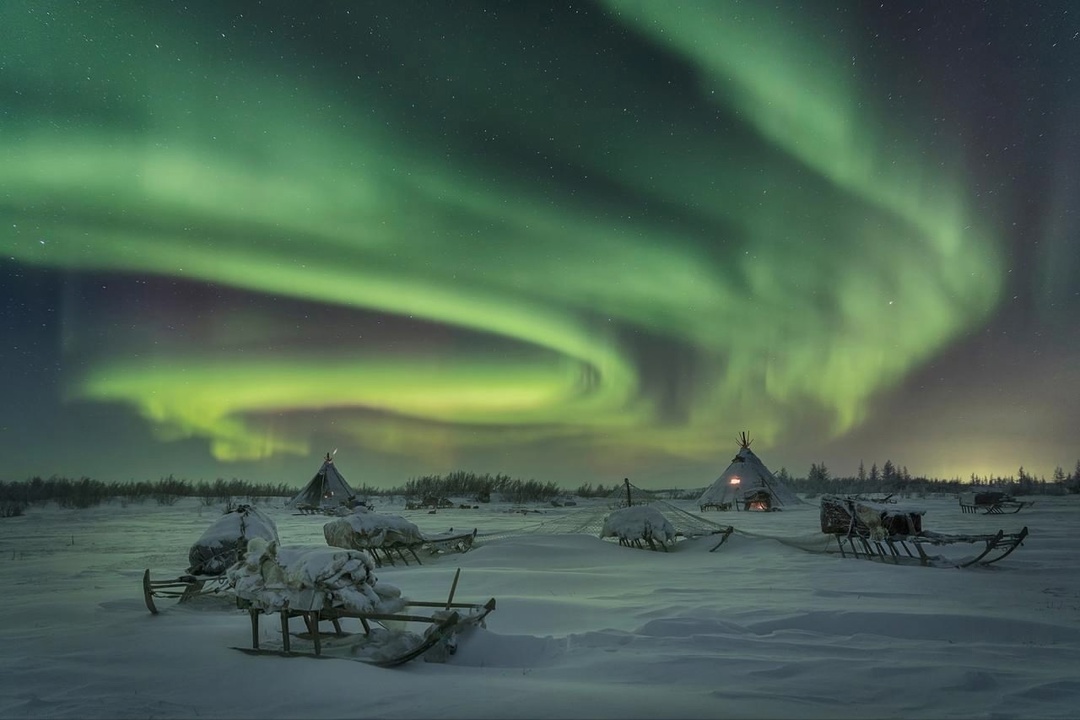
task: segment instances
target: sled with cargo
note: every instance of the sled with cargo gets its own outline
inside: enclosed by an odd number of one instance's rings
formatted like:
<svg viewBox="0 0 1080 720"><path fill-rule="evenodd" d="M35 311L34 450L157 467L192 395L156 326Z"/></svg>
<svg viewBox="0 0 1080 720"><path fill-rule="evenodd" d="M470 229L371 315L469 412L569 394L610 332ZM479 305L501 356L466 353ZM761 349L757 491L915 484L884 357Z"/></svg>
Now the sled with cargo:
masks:
<svg viewBox="0 0 1080 720"><path fill-rule="evenodd" d="M189 565L186 571L178 576L162 580L152 580L149 568L144 571L142 583L145 604L152 614L159 614L156 599L167 599L185 603L203 596L231 595L230 584L225 574L227 569L236 563L252 538L261 538L268 541L278 541L277 527L272 519L252 506L243 504L228 510L210 526L189 550Z"/></svg>
<svg viewBox="0 0 1080 720"><path fill-rule="evenodd" d="M417 564L422 564L420 553L438 555L450 552L467 552L475 542L477 530L456 533L451 530L442 534L428 534L423 532L412 522L400 516L374 512L361 508L349 514L326 523L323 527L324 537L329 546L369 552L378 567L397 564L398 560L408 566L411 558Z"/></svg>
<svg viewBox="0 0 1080 720"><path fill-rule="evenodd" d="M923 530L922 523L923 510L900 509L896 506L837 496L823 496L820 505L821 531L836 538L836 549L843 556L897 564L919 564L925 566L952 567L986 566L1002 560L1020 546L1028 535L1027 526L1016 532L1000 530L993 534L946 534ZM960 555L958 551L968 549L967 554Z"/></svg>
<svg viewBox="0 0 1080 720"><path fill-rule="evenodd" d="M968 514L1015 514L1025 507L1032 505L1033 501L1021 501L1006 493L994 491L990 492L965 493L958 495L959 504L962 512Z"/></svg>
<svg viewBox="0 0 1080 720"><path fill-rule="evenodd" d="M373 572L376 565L368 552L325 546L280 546L276 543L254 538L243 558L226 573L241 608L247 610L251 624L251 647L235 648L256 655L329 657L359 661L390 668L424 656L427 661L440 661L454 653L461 633L482 623L497 604L493 597L485 603L463 603L455 600L461 570L456 571L446 600L425 601L406 598L396 586L378 580ZM265 636L260 623L264 615L277 616L280 632ZM296 617L302 619L302 632L295 633L289 622ZM343 629L344 620L355 620L358 627L352 632ZM324 631L323 624L328 622L333 629Z"/></svg>
<svg viewBox="0 0 1080 720"><path fill-rule="evenodd" d="M437 663L454 654L462 634L475 626L482 626L487 615L496 608L496 599L490 598L485 604L454 601L454 595L460 574L459 568L455 574L448 598L444 601L405 601L396 612L355 611L339 607L324 607L320 609L304 609L285 607L275 610L265 610L241 599L241 606L247 609L251 622L252 646L233 648L251 655L345 659L373 664L382 667L395 667L419 658ZM276 615L280 624L280 644L271 646L261 640L260 618L264 615ZM342 620L355 619L361 628L357 633L343 630ZM297 617L302 619L302 631L294 634L289 621ZM328 622L333 630L328 632L321 625ZM401 626L420 627L419 631L405 629Z"/></svg>

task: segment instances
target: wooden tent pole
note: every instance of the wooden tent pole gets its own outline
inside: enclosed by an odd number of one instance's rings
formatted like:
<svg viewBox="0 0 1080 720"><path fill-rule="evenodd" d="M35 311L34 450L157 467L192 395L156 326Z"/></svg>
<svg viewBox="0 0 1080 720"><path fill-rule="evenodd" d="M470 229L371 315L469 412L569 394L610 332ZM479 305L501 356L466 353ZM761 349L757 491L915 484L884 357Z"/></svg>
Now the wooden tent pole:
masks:
<svg viewBox="0 0 1080 720"><path fill-rule="evenodd" d="M631 495L630 484L628 478L624 478L625 488L626 486L627 500L627 505L628 507L632 505L632 499Z"/></svg>

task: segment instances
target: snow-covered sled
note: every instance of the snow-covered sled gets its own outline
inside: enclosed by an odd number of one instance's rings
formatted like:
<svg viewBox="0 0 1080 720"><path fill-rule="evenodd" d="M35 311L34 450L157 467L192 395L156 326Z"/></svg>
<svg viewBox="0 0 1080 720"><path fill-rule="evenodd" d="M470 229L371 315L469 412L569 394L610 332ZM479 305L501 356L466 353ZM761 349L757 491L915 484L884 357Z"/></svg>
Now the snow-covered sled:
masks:
<svg viewBox="0 0 1080 720"><path fill-rule="evenodd" d="M417 551L422 549L432 554L448 552L464 552L471 548L476 536L476 529L466 533L448 533L440 535L426 535L413 523L400 516L372 512L364 508L359 508L354 512L326 523L323 528L325 540L329 546L347 549L368 551L379 568L385 564L396 565L395 555L408 566L410 555L417 564L422 564Z"/></svg>
<svg viewBox="0 0 1080 720"><path fill-rule="evenodd" d="M1018 512L1023 508L1032 505L1032 501L1021 501L1004 492L978 492L976 493L965 493L958 495L959 504L962 512L970 514L980 513L987 514L1012 514Z"/></svg>
<svg viewBox="0 0 1080 720"><path fill-rule="evenodd" d="M149 611L155 615L159 612L154 598L178 599L182 603L201 595L225 593L230 588L224 572L236 562L251 538L260 538L270 541L277 541L278 535L276 525L272 519L252 506L243 504L229 510L215 521L210 526L189 550L189 567L185 573L169 580L151 580L149 568L145 570L143 577L144 600Z"/></svg>
<svg viewBox="0 0 1080 720"><path fill-rule="evenodd" d="M253 540L243 560L227 572L241 605L248 610L252 632L252 647L237 649L247 653L292 656L332 657L366 662L386 667L399 665L422 656L428 661L439 661L455 651L459 635L466 629L481 623L495 607L494 597L484 604L454 602L460 570L455 575L446 601L413 601L402 597L399 588L376 580L373 560L368 552L330 547L280 547L275 543ZM277 614L280 624L280 645L265 643L259 623L264 614ZM356 619L362 631L353 633L343 631L341 620ZM303 620L304 632L293 634L289 621L297 616ZM334 632L324 633L319 626L323 622L331 622ZM306 641L300 649L294 647L294 639ZM423 628L419 631L405 630L409 625Z"/></svg>
<svg viewBox="0 0 1080 720"><path fill-rule="evenodd" d="M669 544L674 545L677 535L674 525L657 509L649 505L632 505L612 511L605 520L600 533L600 538L617 537L619 545L641 549L646 545L653 550L661 549L666 552Z"/></svg>
<svg viewBox="0 0 1080 720"><path fill-rule="evenodd" d="M896 506L859 500L854 498L827 495L821 498L820 511L821 531L834 536L841 556L868 559L899 564L904 563L951 567L966 567L974 565L988 565L1002 560L1020 546L1029 533L1027 527L1009 534L1000 529L996 534L976 535L945 534L922 530L923 510L900 509ZM928 548L939 550L964 544L973 545L974 554L951 558L926 552Z"/></svg>

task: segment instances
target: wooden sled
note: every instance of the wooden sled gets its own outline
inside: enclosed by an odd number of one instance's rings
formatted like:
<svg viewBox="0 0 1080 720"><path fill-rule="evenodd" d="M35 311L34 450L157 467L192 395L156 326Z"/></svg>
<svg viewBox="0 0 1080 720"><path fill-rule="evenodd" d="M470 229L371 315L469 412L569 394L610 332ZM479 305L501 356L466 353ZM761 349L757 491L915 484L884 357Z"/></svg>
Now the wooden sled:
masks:
<svg viewBox="0 0 1080 720"><path fill-rule="evenodd" d="M430 554L435 555L450 552L464 553L471 549L476 539L478 530L474 528L471 532L459 533L449 533L438 535L425 535L422 545L423 549Z"/></svg>
<svg viewBox="0 0 1080 720"><path fill-rule="evenodd" d="M1005 493L999 492L985 492L981 493L958 494L958 500L962 513L971 514L981 513L986 514L1013 514L1018 512L1023 508L1032 505L1033 501L1020 501Z"/></svg>
<svg viewBox="0 0 1080 720"><path fill-rule="evenodd" d="M381 568L386 565L395 566L399 560L406 565L410 564L409 557L417 564L423 564L418 551L425 552L433 556L450 552L464 553L471 549L477 536L477 528L464 533L450 533L438 535L424 535L415 542L387 544L376 546L343 543L336 545L327 541L333 546L361 550L369 553L377 566Z"/></svg>
<svg viewBox="0 0 1080 720"><path fill-rule="evenodd" d="M162 580L152 580L150 576L150 569L145 569L142 581L144 600L148 610L153 614L158 615L160 611L155 602L155 598L178 599L178 603L184 603L200 596L229 594L228 582L224 575L199 575L185 574L172 579Z"/></svg>
<svg viewBox="0 0 1080 720"><path fill-rule="evenodd" d="M976 535L945 534L921 530L921 512L900 512L873 503L861 502L852 498L824 496L821 501L821 531L834 536L841 556L895 563L916 563L925 566L969 567L976 565L989 565L1005 558L1021 545L1028 534L1028 528L1024 527L1018 532L1009 533L999 530L996 534ZM976 554L955 560L929 554L925 548L932 546L943 547L958 544L970 544L976 546Z"/></svg>
<svg viewBox="0 0 1080 720"><path fill-rule="evenodd" d="M355 612L341 608L327 608L311 611L286 608L273 613L279 616L282 638L282 648L265 648L260 646L259 629L261 615L269 613L247 604L252 630L252 648L234 647L247 654L262 655L345 659L373 664L382 667L396 667L423 656L433 660L442 660L456 651L458 635L466 629L483 623L487 615L495 609L497 603L493 597L483 604L454 602L454 596L460 575L460 567L455 574L448 599L443 602L409 601L403 610L419 608L418 612L383 613L371 612ZM427 626L420 640L406 649L386 654L365 656L350 652L364 646L353 642L357 634L343 631L340 620L353 617L360 622L365 639L380 634L395 633L384 626L385 622L422 624ZM289 620L294 617L302 617L306 631L295 635L289 630ZM344 648L350 654L324 654L324 643L330 650L342 647L336 640L344 640ZM310 649L293 649L293 637L311 642ZM333 625L333 633L323 633L318 625L327 620Z"/></svg>
<svg viewBox="0 0 1080 720"><path fill-rule="evenodd" d="M418 564L423 564L417 551L421 550L431 555L437 555L449 552L456 552L463 553L472 548L478 531L474 528L471 532L461 533L450 533L439 535L426 535L418 542L414 543L364 548L370 553L379 568L387 564L392 566L396 564L394 554L408 566L409 562L407 554Z"/></svg>

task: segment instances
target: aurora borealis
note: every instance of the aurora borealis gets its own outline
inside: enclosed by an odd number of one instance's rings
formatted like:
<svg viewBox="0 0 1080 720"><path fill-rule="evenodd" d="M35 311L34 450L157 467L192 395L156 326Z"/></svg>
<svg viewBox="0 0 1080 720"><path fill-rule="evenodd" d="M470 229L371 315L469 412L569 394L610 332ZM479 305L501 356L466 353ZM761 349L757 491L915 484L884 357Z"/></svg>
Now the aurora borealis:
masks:
<svg viewBox="0 0 1080 720"><path fill-rule="evenodd" d="M393 485L410 476L465 468L575 484L632 478L641 486L704 486L728 463L737 432L749 429L763 461L798 474L822 460L839 475L888 458L918 474L945 477L1070 469L1080 455L1080 322L1076 167L1080 167L1080 16L1062 2L1021 10L935 3L749 4L732 0L535 3L311 2L117 3L13 0L0 5L0 270L5 300L0 473L136 478L168 475L304 482L334 447L350 482Z"/></svg>

